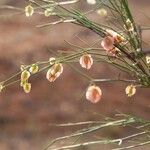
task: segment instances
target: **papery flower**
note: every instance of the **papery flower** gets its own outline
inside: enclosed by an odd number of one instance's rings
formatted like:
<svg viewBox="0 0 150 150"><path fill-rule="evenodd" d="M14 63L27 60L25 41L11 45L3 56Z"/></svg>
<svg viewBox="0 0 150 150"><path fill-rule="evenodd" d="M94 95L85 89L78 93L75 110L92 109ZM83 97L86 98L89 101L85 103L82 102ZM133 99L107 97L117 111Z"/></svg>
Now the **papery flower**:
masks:
<svg viewBox="0 0 150 150"><path fill-rule="evenodd" d="M104 38L103 39L101 43L101 45L107 52L111 53L111 51L115 48L114 43L115 45L115 39L111 36L107 36Z"/></svg>
<svg viewBox="0 0 150 150"><path fill-rule="evenodd" d="M29 5L25 7L25 13L26 17L28 17L32 16L34 12L34 8L29 4Z"/></svg>
<svg viewBox="0 0 150 150"><path fill-rule="evenodd" d="M97 10L97 14L98 14L103 17L106 17L107 15L107 10L103 8Z"/></svg>
<svg viewBox="0 0 150 150"><path fill-rule="evenodd" d="M29 93L31 90L31 83L27 83L27 82L23 85L23 89L25 93Z"/></svg>
<svg viewBox="0 0 150 150"><path fill-rule="evenodd" d="M30 72L26 70L24 70L21 74L21 81L27 81L28 80L30 76Z"/></svg>
<svg viewBox="0 0 150 150"><path fill-rule="evenodd" d="M79 59L80 64L83 68L90 69L93 64L93 59L90 54L83 54L85 55L81 56L80 61Z"/></svg>
<svg viewBox="0 0 150 150"><path fill-rule="evenodd" d="M39 68L37 64L32 64L30 68L29 69L30 73L34 74L38 72Z"/></svg>
<svg viewBox="0 0 150 150"><path fill-rule="evenodd" d="M54 82L60 75L63 71L63 67L61 63L56 63L58 64L54 64L47 72L46 77L50 82Z"/></svg>
<svg viewBox="0 0 150 150"><path fill-rule="evenodd" d="M132 96L136 93L136 89L134 85L130 85L126 87L125 91L128 97L130 97Z"/></svg>
<svg viewBox="0 0 150 150"><path fill-rule="evenodd" d="M146 63L149 64L150 64L150 55L147 55L146 58Z"/></svg>
<svg viewBox="0 0 150 150"><path fill-rule="evenodd" d="M96 4L96 0L87 0L87 3L92 5Z"/></svg>
<svg viewBox="0 0 150 150"><path fill-rule="evenodd" d="M126 21L126 25L124 25L124 27L127 31L132 32L134 31L134 27L133 24L130 19L127 19Z"/></svg>
<svg viewBox="0 0 150 150"><path fill-rule="evenodd" d="M111 36L114 38L114 42L116 43L120 43L125 41L125 38L121 35L114 31L109 29L106 29L106 32Z"/></svg>
<svg viewBox="0 0 150 150"><path fill-rule="evenodd" d="M96 103L100 101L102 96L102 90L100 89L101 88L95 85L91 85L93 86L89 86L86 92L86 99L93 103Z"/></svg>

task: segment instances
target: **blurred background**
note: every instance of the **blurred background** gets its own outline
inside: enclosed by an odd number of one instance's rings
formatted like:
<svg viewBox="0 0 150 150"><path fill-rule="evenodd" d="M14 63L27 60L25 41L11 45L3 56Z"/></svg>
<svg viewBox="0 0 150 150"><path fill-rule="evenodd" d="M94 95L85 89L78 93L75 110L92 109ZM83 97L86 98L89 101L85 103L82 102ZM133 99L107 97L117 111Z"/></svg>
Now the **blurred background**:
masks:
<svg viewBox="0 0 150 150"><path fill-rule="evenodd" d="M76 122L94 120L100 120L103 115L112 117L117 111L138 116L149 120L150 106L149 99L150 93L149 89L138 89L135 97L130 99L127 98L124 91L126 84L114 83L106 83L100 84L103 91L103 96L102 101L95 105L85 100L85 89L87 88L88 84L87 80L66 65L64 71L60 78L53 83L48 82L45 77L45 72L41 73L36 77L31 79L32 89L29 94L25 94L18 84L9 87L0 94L0 150L40 150L47 144L50 139L70 133L76 130L73 128L62 128L51 127L49 124L58 123ZM42 24L51 21L51 18L47 18L36 14L29 18L25 17L25 15L8 15L14 12L8 11L1 9L0 12L0 80L2 81L19 70L21 64L30 64L39 61L47 60L54 55L47 49L60 50L68 50L72 48L63 40L65 40L81 46L86 46L85 42L92 44L99 37L90 31L71 24L64 24L43 28L37 28L36 25ZM129 0L131 8L138 25L150 26L150 17L149 13L150 5L150 0ZM95 64L89 72L89 74L96 78L112 78L117 76L119 72L110 66L103 64ZM0 0L0 6L9 5L18 6L23 8L28 4L23 0ZM103 131L99 136L108 136L119 137L124 132L126 133L131 131L123 131L121 129ZM143 32L144 47L149 47L148 43L150 42L150 32L148 31ZM83 0L77 7L86 10L93 6L87 5L86 0ZM102 19L101 17L93 13L89 17L98 22L101 23ZM80 67L80 65L76 63L76 67ZM149 149L147 145L144 150ZM80 37L84 42L76 37ZM110 147L102 147L108 149ZM85 148L90 150L93 148Z"/></svg>

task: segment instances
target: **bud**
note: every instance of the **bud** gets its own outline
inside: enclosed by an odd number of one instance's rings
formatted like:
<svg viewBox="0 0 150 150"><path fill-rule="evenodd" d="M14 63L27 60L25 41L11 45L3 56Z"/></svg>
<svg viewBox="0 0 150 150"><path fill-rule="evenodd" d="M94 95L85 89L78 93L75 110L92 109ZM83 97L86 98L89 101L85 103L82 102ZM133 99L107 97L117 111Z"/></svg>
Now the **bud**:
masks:
<svg viewBox="0 0 150 150"><path fill-rule="evenodd" d="M31 90L31 83L26 83L23 85L23 89L25 93L29 93Z"/></svg>
<svg viewBox="0 0 150 150"><path fill-rule="evenodd" d="M96 4L96 0L87 0L87 3L92 5Z"/></svg>
<svg viewBox="0 0 150 150"><path fill-rule="evenodd" d="M106 17L107 15L107 10L103 8L102 8L98 10L97 9L97 14L98 14L103 17Z"/></svg>
<svg viewBox="0 0 150 150"><path fill-rule="evenodd" d="M59 64L54 64L47 72L46 77L50 82L54 82L60 75L63 71L63 67L61 63L57 63Z"/></svg>
<svg viewBox="0 0 150 150"><path fill-rule="evenodd" d="M4 86L1 82L0 85L0 91L1 93L4 88Z"/></svg>
<svg viewBox="0 0 150 150"><path fill-rule="evenodd" d="M115 43L120 43L125 41L125 38L121 35L114 31L109 29L106 29L106 32L111 36L114 38Z"/></svg>
<svg viewBox="0 0 150 150"><path fill-rule="evenodd" d="M134 85L130 85L126 87L125 91L128 97L130 97L132 96L136 93L136 89Z"/></svg>
<svg viewBox="0 0 150 150"><path fill-rule="evenodd" d="M55 63L56 59L53 57L52 56L49 60L50 64L51 65Z"/></svg>
<svg viewBox="0 0 150 150"><path fill-rule="evenodd" d="M47 17L49 17L53 12L53 7L49 8L44 11L44 15Z"/></svg>
<svg viewBox="0 0 150 150"><path fill-rule="evenodd" d="M93 64L93 59L90 54L86 54L81 57L79 63L80 61L80 64L83 68L90 69Z"/></svg>
<svg viewBox="0 0 150 150"><path fill-rule="evenodd" d="M150 55L147 55L146 58L146 63L149 64L150 64Z"/></svg>
<svg viewBox="0 0 150 150"><path fill-rule="evenodd" d="M29 4L29 5L25 7L25 13L26 17L28 17L32 16L34 12L34 8Z"/></svg>
<svg viewBox="0 0 150 150"><path fill-rule="evenodd" d="M133 24L130 19L127 19L126 21L126 25L124 25L124 27L127 31L132 32L134 31L134 27Z"/></svg>
<svg viewBox="0 0 150 150"><path fill-rule="evenodd" d="M115 48L114 43L115 45L114 41L115 42L114 38L110 36L107 36L102 40L101 45L107 52L111 53L111 51Z"/></svg>
<svg viewBox="0 0 150 150"><path fill-rule="evenodd" d="M24 71L25 70L25 66L23 65L21 65L20 68L21 71Z"/></svg>
<svg viewBox="0 0 150 150"><path fill-rule="evenodd" d="M38 72L39 68L37 64L32 64L30 68L29 69L30 73L34 74Z"/></svg>
<svg viewBox="0 0 150 150"><path fill-rule="evenodd" d="M21 74L21 81L27 81L28 80L30 76L30 72L26 70L24 70Z"/></svg>
<svg viewBox="0 0 150 150"><path fill-rule="evenodd" d="M86 94L86 99L92 102L92 103L96 103L100 101L102 96L102 92L100 88L97 86L93 85L89 87L88 88Z"/></svg>

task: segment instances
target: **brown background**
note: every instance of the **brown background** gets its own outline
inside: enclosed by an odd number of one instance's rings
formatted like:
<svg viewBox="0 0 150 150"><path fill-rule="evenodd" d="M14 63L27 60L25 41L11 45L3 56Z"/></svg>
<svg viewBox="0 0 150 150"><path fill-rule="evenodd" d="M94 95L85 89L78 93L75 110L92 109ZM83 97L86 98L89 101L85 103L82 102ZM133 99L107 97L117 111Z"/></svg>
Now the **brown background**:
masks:
<svg viewBox="0 0 150 150"><path fill-rule="evenodd" d="M139 116L144 118L149 119L150 107L149 98L150 94L149 89L139 89L135 97L130 100L125 95L124 90L127 84L113 83L108 83L100 84L103 91L103 98L101 102L95 105L92 104L85 100L84 96L82 97L88 84L88 82L76 72L65 65L63 74L61 76L56 82L50 83L46 80L44 72L35 77L30 80L32 84L32 90L30 94L25 94L20 87L16 84L3 91L0 95L0 150L41 150L51 137L52 138L70 133L74 130L70 128L58 128L50 127L49 124L54 123L62 123L93 120L101 120L101 114L109 116L113 116L116 112L116 110L126 113ZM52 20L49 18L44 18L43 16L35 15L30 18L26 18L25 15L18 15L8 16L11 12L1 10L0 13L0 80L3 80L19 70L21 64L30 64L37 61L47 60L54 55L47 49L49 48L55 50L68 50L72 48L69 45L65 43L64 39L81 46L87 46L76 37L77 33L79 37L91 45L99 37L89 31L71 24L64 24L49 28L36 28L35 26ZM136 20L139 25L149 26L150 20L149 10L150 8L150 0L129 0L130 4ZM89 72L94 78L104 78L115 77L118 75L118 71L111 67L103 64L94 64L93 68ZM22 7L23 7L27 4L23 0L4 0L0 2L1 6L5 4ZM123 135L116 129L113 131L102 132L101 136L107 135L107 136L111 135L117 137ZM143 40L148 43L150 42L149 36L150 32L148 31L143 32ZM89 16L100 23L101 19L98 15L93 14ZM90 8L83 2L77 6L86 10ZM80 67L80 65L75 63L76 67ZM148 44L144 44L144 47L148 47ZM110 149L107 146L106 149Z"/></svg>

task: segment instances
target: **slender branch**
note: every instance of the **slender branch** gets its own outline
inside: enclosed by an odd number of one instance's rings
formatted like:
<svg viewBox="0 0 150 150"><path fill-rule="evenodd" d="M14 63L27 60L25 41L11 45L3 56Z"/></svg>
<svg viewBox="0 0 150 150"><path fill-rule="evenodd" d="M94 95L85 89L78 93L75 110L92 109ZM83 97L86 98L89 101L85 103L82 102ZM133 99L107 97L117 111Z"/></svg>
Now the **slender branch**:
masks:
<svg viewBox="0 0 150 150"><path fill-rule="evenodd" d="M135 83L139 83L135 80L131 80L125 79L95 79L92 81L97 82L124 82Z"/></svg>
<svg viewBox="0 0 150 150"><path fill-rule="evenodd" d="M122 138L115 139L111 140L102 140L89 142L81 143L73 145L65 146L57 148L53 148L52 150L60 150L71 149L78 148L84 146L94 145L99 144L106 144L119 143L119 144L128 139L143 135L149 133L147 132L142 132L135 134ZM149 140L146 144L149 144L150 142Z"/></svg>
<svg viewBox="0 0 150 150"><path fill-rule="evenodd" d="M131 118L124 119L118 120L113 121L99 125L92 127L90 127L84 130L81 130L81 132L76 133L69 135L57 138L51 141L46 148L43 149L46 150L55 143L61 140L66 139L70 139L70 138L79 136L87 134L93 132L97 131L97 130L111 126L115 126L126 125L131 124L137 122L141 122L141 120L136 119L131 117Z"/></svg>
<svg viewBox="0 0 150 150"><path fill-rule="evenodd" d="M142 146L150 144L150 139L149 141L143 142L138 144L125 147L112 149L113 150L123 150L130 149Z"/></svg>

